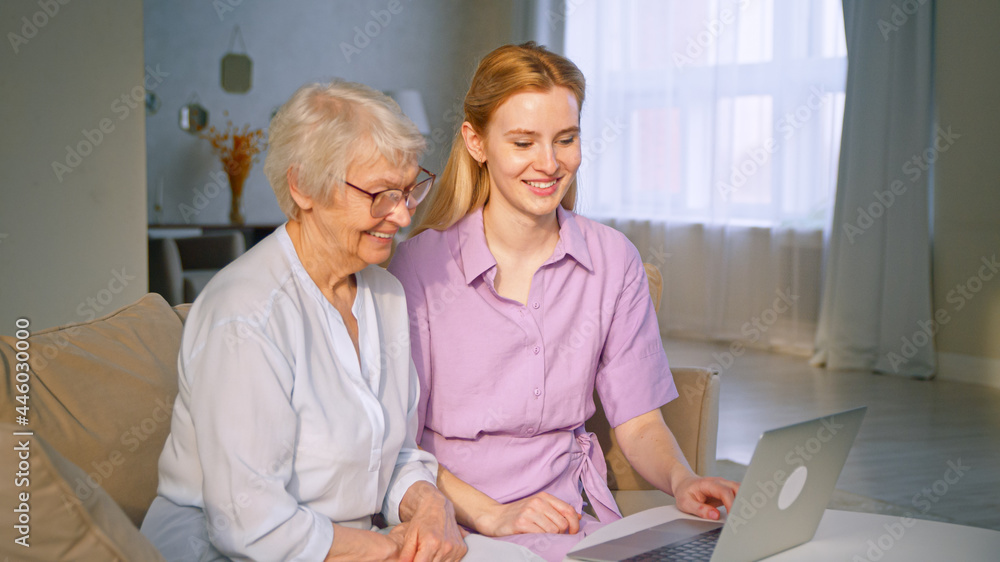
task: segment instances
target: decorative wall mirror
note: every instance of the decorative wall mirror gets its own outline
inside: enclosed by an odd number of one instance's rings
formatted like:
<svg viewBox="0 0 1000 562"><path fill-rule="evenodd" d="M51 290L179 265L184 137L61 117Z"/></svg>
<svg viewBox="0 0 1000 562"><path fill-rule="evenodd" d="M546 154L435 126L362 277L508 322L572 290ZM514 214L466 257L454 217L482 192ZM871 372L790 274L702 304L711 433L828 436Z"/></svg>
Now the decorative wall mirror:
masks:
<svg viewBox="0 0 1000 562"><path fill-rule="evenodd" d="M146 111L147 115L155 115L161 107L161 101L154 91L147 91L145 97L145 103Z"/></svg>
<svg viewBox="0 0 1000 562"><path fill-rule="evenodd" d="M226 92L235 93L245 93L250 90L252 83L252 61L246 53L246 47L239 26L235 26L230 42L229 51L221 60L221 85ZM233 52L237 38L242 46L243 53Z"/></svg>
<svg viewBox="0 0 1000 562"><path fill-rule="evenodd" d="M179 125L181 129L192 134L196 134L208 126L208 112L204 107L200 105L197 94L193 94L189 99L187 104L181 107L179 114Z"/></svg>

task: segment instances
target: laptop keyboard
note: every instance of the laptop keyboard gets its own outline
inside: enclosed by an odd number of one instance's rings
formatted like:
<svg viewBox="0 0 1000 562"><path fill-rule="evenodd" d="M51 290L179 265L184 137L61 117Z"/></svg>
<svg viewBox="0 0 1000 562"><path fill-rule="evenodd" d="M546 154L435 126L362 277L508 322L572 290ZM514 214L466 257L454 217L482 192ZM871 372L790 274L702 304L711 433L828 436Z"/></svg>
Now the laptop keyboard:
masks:
<svg viewBox="0 0 1000 562"><path fill-rule="evenodd" d="M675 543L654 549L627 559L625 562L650 562L683 561L709 561L711 557L722 530L721 527L695 536L686 542L680 543Z"/></svg>

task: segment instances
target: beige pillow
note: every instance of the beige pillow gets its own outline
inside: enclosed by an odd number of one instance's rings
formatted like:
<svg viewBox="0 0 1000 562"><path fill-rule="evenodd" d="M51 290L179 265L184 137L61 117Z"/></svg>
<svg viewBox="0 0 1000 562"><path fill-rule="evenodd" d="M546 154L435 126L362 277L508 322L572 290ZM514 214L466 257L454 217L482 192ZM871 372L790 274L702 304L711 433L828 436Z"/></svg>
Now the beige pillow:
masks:
<svg viewBox="0 0 1000 562"><path fill-rule="evenodd" d="M0 478L0 501L4 507L0 512L0 525L4 530L0 551L5 560L60 561L160 561L164 560L152 544L144 537L112 499L99 487L90 490L84 498L78 497L71 483L86 479L86 474L58 453L39 436L26 437L12 435L23 428L3 422L0 426L0 447L5 452L0 457L0 472L11 477ZM29 468L23 480L14 476L18 473L19 453L28 457ZM28 547L18 544L15 539L27 542Z"/></svg>
<svg viewBox="0 0 1000 562"><path fill-rule="evenodd" d="M183 304L177 305L172 308L182 322L186 321L188 315L192 306L192 303L187 303Z"/></svg>
<svg viewBox="0 0 1000 562"><path fill-rule="evenodd" d="M158 459L169 431L173 402L178 389L176 365L182 329L180 310L174 311L161 296L151 293L132 304L99 319L36 332L29 337L30 381L28 427L83 471L83 476L68 482L82 499L100 486L117 502L135 525L139 525L156 494ZM0 422L15 423L15 337L0 337L0 363L4 364L5 378L0 388Z"/></svg>

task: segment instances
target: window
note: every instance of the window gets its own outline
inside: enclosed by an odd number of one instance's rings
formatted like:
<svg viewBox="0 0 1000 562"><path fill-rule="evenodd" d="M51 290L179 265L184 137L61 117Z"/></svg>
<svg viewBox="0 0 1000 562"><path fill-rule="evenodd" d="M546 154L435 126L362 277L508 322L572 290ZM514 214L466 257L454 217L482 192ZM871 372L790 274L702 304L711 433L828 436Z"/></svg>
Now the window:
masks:
<svg viewBox="0 0 1000 562"><path fill-rule="evenodd" d="M589 83L582 117L584 130L580 212L598 218L656 219L755 226L792 226L796 228L822 228L833 200L840 140L847 63L842 11L840 0L720 0L701 2L646 0L607 3L566 0L566 55L581 67Z"/></svg>

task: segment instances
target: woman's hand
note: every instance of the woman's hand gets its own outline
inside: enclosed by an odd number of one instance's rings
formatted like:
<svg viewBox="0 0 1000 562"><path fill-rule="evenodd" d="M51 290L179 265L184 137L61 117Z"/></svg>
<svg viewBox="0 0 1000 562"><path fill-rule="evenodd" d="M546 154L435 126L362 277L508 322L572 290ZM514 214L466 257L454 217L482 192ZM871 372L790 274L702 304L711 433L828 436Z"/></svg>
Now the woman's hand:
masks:
<svg viewBox="0 0 1000 562"><path fill-rule="evenodd" d="M407 530L405 524L394 527L390 533L386 535L375 532L347 527L334 524L334 541L324 562L356 561L360 562L389 560L391 561L404 560L401 556L404 546L405 535ZM413 560L411 555L407 561Z"/></svg>
<svg viewBox="0 0 1000 562"><path fill-rule="evenodd" d="M725 506L727 512L731 512L733 502L740 485L735 482L715 477L701 477L693 475L681 481L673 490L677 508L684 512L706 519L718 520L721 515L717 507L721 505Z"/></svg>
<svg viewBox="0 0 1000 562"><path fill-rule="evenodd" d="M463 534L456 521L453 505L437 489L428 482L418 481L407 490L400 505L400 518L406 521L394 530L404 527L404 540L399 559L405 561L426 562L424 561L445 562L458 561L465 556L467 549L463 539Z"/></svg>
<svg viewBox="0 0 1000 562"><path fill-rule="evenodd" d="M561 533L576 534L579 530L579 523L581 516L567 503L545 492L540 492L526 498L506 504L499 504L477 521L476 528L483 534L489 536L500 536L530 533Z"/></svg>
<svg viewBox="0 0 1000 562"><path fill-rule="evenodd" d="M616 437L628 461L647 481L663 491L675 497L677 507L682 511L708 519L717 520L721 515L717 507L723 504L729 512L739 487L738 483L715 477L699 477L690 468L673 435L665 423L659 408L626 421L614 429Z"/></svg>

